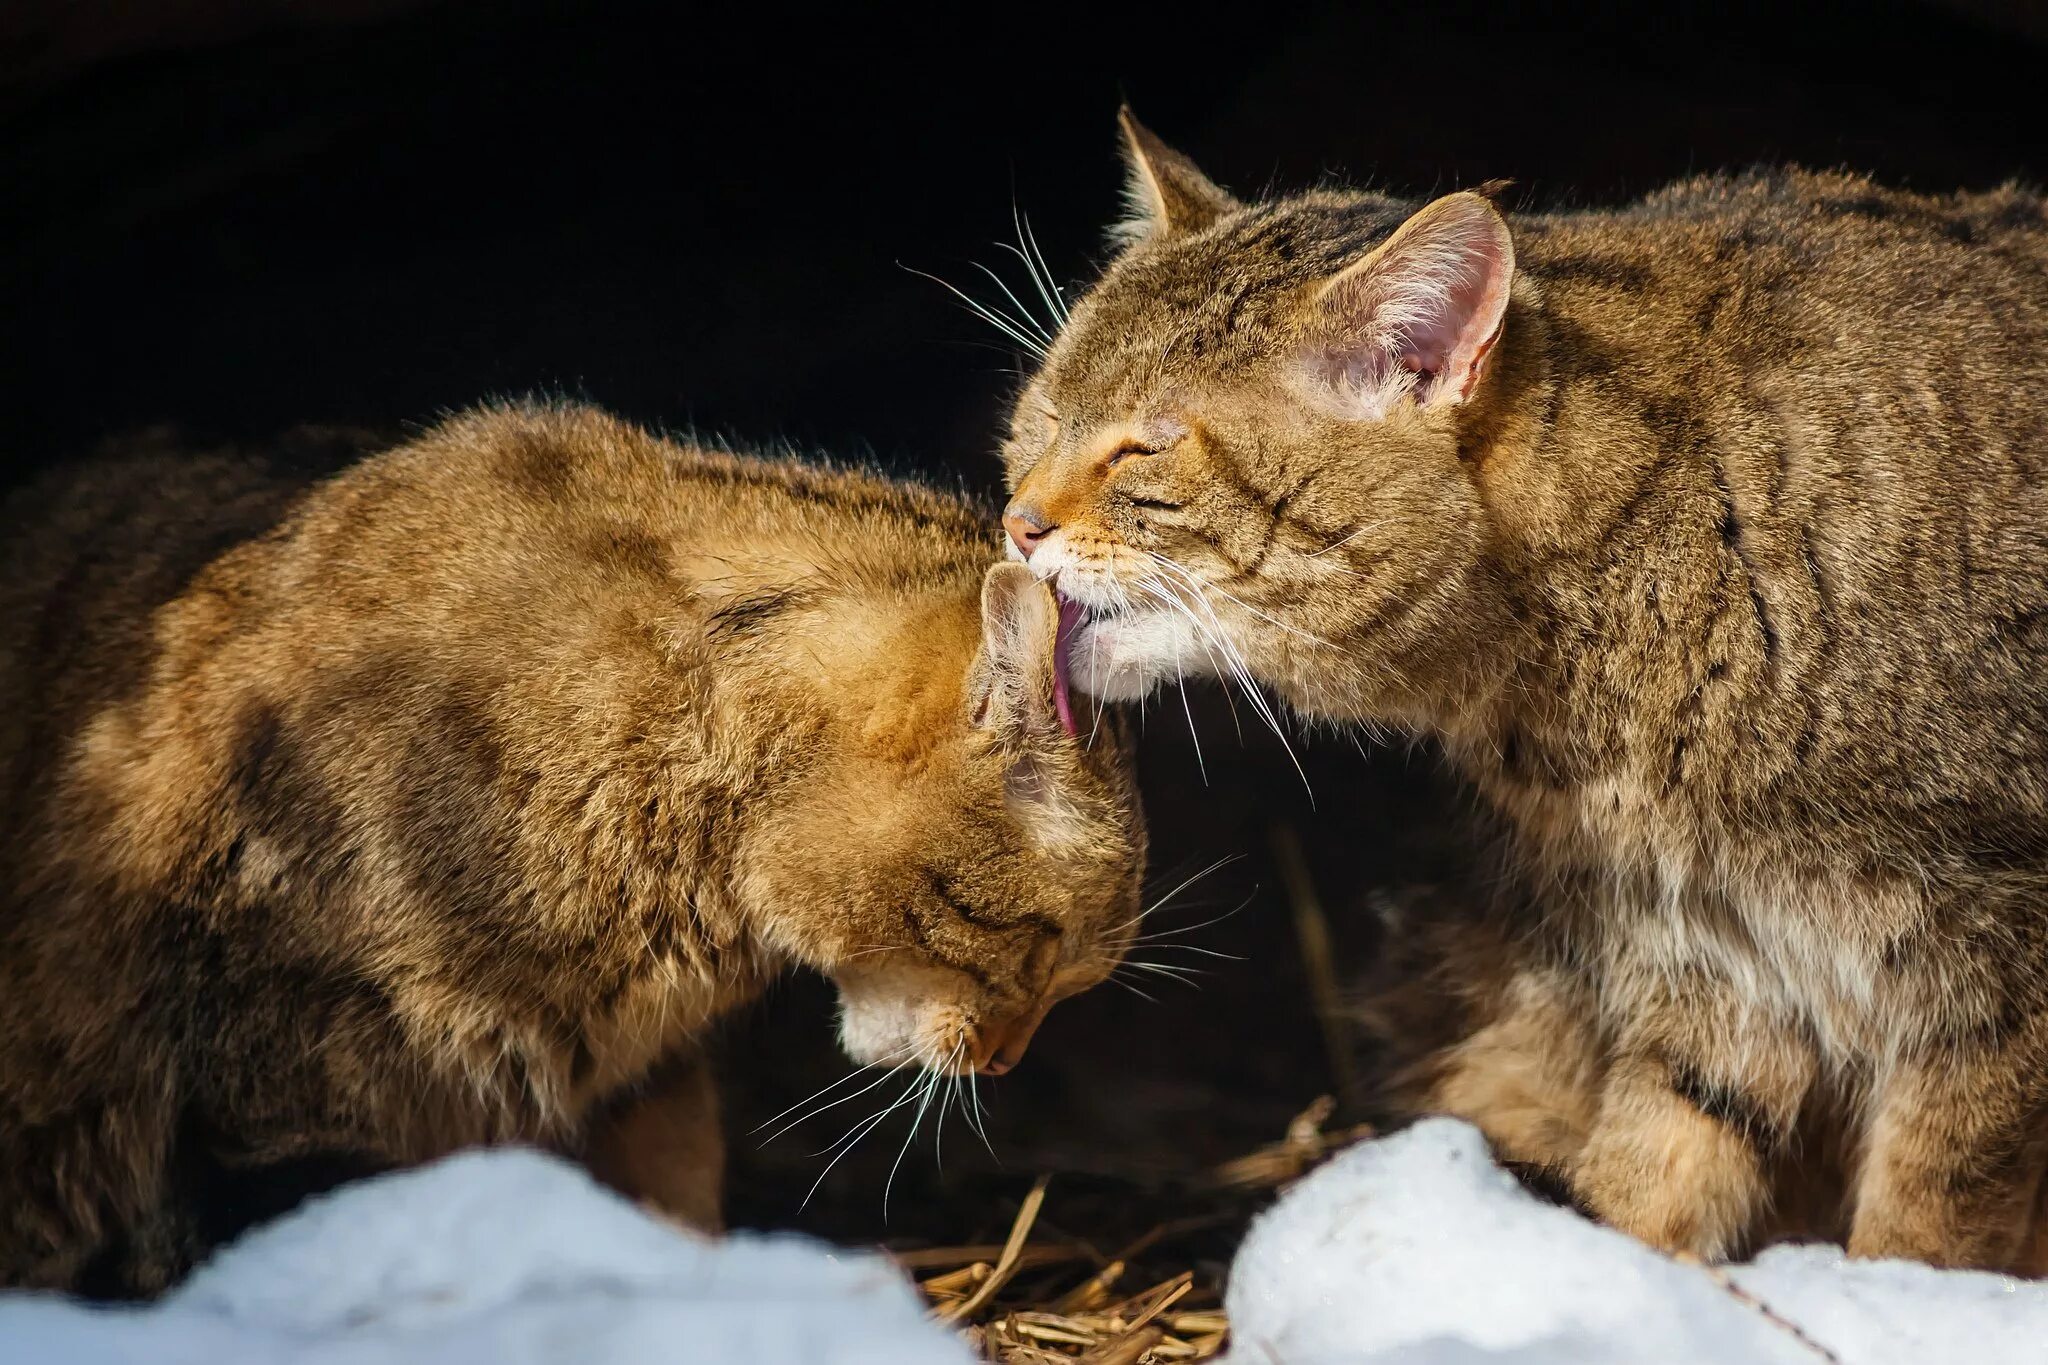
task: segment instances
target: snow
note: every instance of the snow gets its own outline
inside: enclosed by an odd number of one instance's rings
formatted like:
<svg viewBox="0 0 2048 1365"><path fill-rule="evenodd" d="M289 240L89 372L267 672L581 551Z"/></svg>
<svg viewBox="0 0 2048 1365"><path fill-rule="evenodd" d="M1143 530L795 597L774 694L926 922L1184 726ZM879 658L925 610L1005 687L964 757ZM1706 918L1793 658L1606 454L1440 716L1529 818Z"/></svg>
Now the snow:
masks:
<svg viewBox="0 0 2048 1365"><path fill-rule="evenodd" d="M1493 1163L1476 1129L1441 1118L1349 1150L1297 1185L1254 1225L1236 1260L1226 1301L1234 1329L1229 1365L1462 1365L1511 1361L1523 1365L1710 1365L1838 1360L1845 1365L1929 1365L2048 1360L2048 1284L1995 1275L1935 1270L1914 1263L1848 1261L1836 1248L1776 1247L1750 1264L1713 1270L1672 1260L1619 1233L1535 1198Z"/></svg>
<svg viewBox="0 0 2048 1365"><path fill-rule="evenodd" d="M716 1243L682 1233L596 1185L577 1168L535 1152L473 1152L346 1188L240 1240L158 1304L145 1308L92 1308L55 1295L0 1295L0 1360L88 1365L398 1365L580 1365L584 1362L819 1362L825 1365L965 1365L970 1357L954 1337L926 1321L916 1293L884 1258L792 1238L740 1234Z"/></svg>
<svg viewBox="0 0 2048 1365"><path fill-rule="evenodd" d="M477 1152L346 1188L242 1239L156 1306L100 1309L54 1295L0 1295L0 1361L137 1365L556 1365L663 1361L811 1365L967 1365L965 1346L924 1318L917 1295L885 1259L792 1237L740 1234L716 1243L681 1233L599 1187L577 1168L528 1151ZM1433 1120L1346 1152L1294 1187L1253 1226L1235 1265L1226 1302L1235 1327L1229 1365L1814 1365L1930 1365L2048 1360L2048 1284L1899 1263L1849 1262L1834 1248L1786 1247L1722 1271L1681 1263L1531 1195L1493 1163L1477 1130L1450 1120Z"/></svg>

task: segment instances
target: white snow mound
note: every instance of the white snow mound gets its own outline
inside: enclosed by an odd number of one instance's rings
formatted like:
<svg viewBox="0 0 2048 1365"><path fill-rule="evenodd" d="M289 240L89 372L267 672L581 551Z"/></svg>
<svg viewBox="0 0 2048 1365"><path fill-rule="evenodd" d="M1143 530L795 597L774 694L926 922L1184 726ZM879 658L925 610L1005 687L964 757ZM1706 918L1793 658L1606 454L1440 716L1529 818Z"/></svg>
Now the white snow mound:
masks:
<svg viewBox="0 0 2048 1365"><path fill-rule="evenodd" d="M0 1360L71 1365L425 1365L639 1365L643 1362L799 1362L823 1365L968 1365L964 1346L925 1318L916 1293L885 1259L796 1238L739 1234L715 1243L679 1232L601 1187L575 1166L526 1150L463 1153L426 1167L352 1185L244 1237L157 1304L141 1308L91 1307L51 1294L0 1294Z"/></svg>
<svg viewBox="0 0 2048 1365"><path fill-rule="evenodd" d="M2048 1284L1988 1274L1937 1270L1913 1263L1848 1261L1835 1247L1776 1247L1752 1263L1716 1270L1672 1261L1638 1241L1533 1197L1494 1163L1478 1130L1451 1119L1435 1119L1347 1151L1294 1187L1254 1225L1236 1259L1226 1300L1234 1331L1229 1365L1464 1365L1510 1361L1532 1365L1777 1365L1781 1362L1901 1365L2048 1361Z"/></svg>
<svg viewBox="0 0 2048 1365"><path fill-rule="evenodd" d="M966 1347L924 1318L916 1294L886 1260L791 1237L692 1238L652 1219L567 1164L529 1151L476 1152L346 1188L242 1239L158 1304L143 1308L94 1308L54 1294L0 1294L0 1360L78 1365L576 1365L682 1361L726 1365L968 1365ZM1234 1268L1227 1301L1235 1332L1230 1365L1782 1365L1929 1365L2048 1361L2048 1284L1899 1263L1849 1262L1834 1248L1784 1247L1720 1272L1675 1262L1622 1235L1532 1197L1493 1163L1476 1129L1434 1119L1344 1153L1295 1187L1253 1226Z"/></svg>

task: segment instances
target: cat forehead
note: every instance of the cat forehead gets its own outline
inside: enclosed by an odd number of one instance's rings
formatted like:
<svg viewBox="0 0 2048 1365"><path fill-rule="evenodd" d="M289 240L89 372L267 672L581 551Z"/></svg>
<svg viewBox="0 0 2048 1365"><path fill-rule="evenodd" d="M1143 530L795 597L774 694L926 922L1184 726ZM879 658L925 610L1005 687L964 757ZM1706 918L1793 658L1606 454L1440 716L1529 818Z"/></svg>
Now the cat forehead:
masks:
<svg viewBox="0 0 2048 1365"><path fill-rule="evenodd" d="M1162 382L1230 371L1267 353L1275 333L1292 325L1304 291L1329 278L1385 241L1406 217L1409 206L1359 193L1323 192L1250 207L1191 237L1139 244L1117 259L1079 304L1042 373L1044 397L1061 409L1102 408L1101 417L1139 400Z"/></svg>

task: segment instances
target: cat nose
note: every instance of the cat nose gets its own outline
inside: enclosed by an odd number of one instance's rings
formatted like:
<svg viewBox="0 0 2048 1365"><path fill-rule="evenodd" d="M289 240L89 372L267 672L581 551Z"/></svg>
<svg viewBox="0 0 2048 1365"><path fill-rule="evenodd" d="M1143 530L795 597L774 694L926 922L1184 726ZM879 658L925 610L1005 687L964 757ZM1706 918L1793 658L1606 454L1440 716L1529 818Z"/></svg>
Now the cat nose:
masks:
<svg viewBox="0 0 2048 1365"><path fill-rule="evenodd" d="M1048 1002L1025 1013L1008 1019L985 1022L977 1029L974 1071L996 1077L1005 1074L1021 1061L1036 1030L1051 1006Z"/></svg>
<svg viewBox="0 0 2048 1365"><path fill-rule="evenodd" d="M1027 560L1034 548L1057 527L1043 524L1041 513L1027 504L1012 503L1003 516L1002 523L1011 541Z"/></svg>

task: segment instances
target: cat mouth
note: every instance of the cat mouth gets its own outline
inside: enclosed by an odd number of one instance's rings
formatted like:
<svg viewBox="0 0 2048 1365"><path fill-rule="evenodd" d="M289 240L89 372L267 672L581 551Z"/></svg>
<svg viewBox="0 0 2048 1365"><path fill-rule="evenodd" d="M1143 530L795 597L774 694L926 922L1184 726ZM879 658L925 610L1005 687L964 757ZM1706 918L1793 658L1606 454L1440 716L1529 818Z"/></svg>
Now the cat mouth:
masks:
<svg viewBox="0 0 2048 1365"><path fill-rule="evenodd" d="M1069 596L1055 585L1054 591L1059 610L1054 657L1054 705L1061 727L1070 737L1080 734L1074 699L1077 691L1074 680L1076 642L1085 629L1102 623L1127 618L1133 614L1128 609L1105 609ZM1091 667L1100 665L1101 638L1097 636L1083 653L1083 658L1091 660Z"/></svg>
<svg viewBox="0 0 2048 1365"><path fill-rule="evenodd" d="M1072 652L1075 635L1091 616L1087 606L1055 590L1058 607L1058 622L1054 655L1054 706L1062 728L1070 736L1078 736L1079 730L1073 710L1071 676Z"/></svg>

